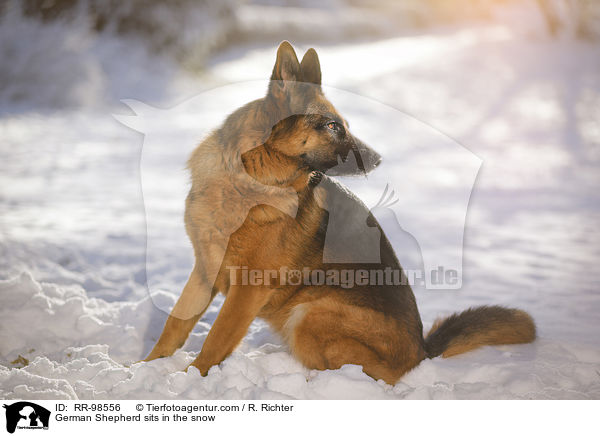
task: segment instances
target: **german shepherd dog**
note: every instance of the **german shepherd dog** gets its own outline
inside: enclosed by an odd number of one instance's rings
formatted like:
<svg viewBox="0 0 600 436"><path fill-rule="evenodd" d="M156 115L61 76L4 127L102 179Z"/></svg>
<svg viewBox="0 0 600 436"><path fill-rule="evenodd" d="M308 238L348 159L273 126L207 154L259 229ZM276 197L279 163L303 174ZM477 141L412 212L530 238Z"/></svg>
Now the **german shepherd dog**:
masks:
<svg viewBox="0 0 600 436"><path fill-rule="evenodd" d="M338 284L291 284L265 274L260 281L242 283L230 274L241 270L277 271L283 268L298 270L401 269L391 245L375 219L363 203L330 176L370 172L380 163L381 157L349 132L348 123L325 97L321 88L321 69L316 51L309 48L300 63L291 44L285 41L280 44L266 97L249 103L231 114L222 125L198 146L189 159L192 183L186 202L185 225L195 253L195 265L180 297L168 318L161 336L146 360L168 356L184 344L190 332L218 291L226 295L225 301L193 365L204 375L228 356L244 337L251 322L257 317L264 319L285 340L294 356L309 369L337 369L346 364L358 364L371 377L393 384L425 358L454 356L484 345L528 343L535 339L535 326L531 317L523 311L496 306L476 307L435 322L426 338L412 290L408 284L356 285L347 290ZM361 252L369 242L363 228L377 229L380 235L377 262L361 263ZM338 243L328 244L327 249L337 261L324 263L326 233L336 230ZM344 217L341 229L328 229L329 216L333 210Z"/></svg>

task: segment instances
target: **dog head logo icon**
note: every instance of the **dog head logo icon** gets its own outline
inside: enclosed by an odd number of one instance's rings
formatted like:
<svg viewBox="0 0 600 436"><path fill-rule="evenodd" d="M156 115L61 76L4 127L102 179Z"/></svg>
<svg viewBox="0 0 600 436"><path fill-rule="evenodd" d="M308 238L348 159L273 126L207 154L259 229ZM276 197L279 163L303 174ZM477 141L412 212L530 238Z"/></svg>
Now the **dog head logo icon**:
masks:
<svg viewBox="0 0 600 436"><path fill-rule="evenodd" d="M31 402L22 401L8 405L4 405L6 416L6 428L9 433L14 433L16 429L48 429L51 412L43 407Z"/></svg>

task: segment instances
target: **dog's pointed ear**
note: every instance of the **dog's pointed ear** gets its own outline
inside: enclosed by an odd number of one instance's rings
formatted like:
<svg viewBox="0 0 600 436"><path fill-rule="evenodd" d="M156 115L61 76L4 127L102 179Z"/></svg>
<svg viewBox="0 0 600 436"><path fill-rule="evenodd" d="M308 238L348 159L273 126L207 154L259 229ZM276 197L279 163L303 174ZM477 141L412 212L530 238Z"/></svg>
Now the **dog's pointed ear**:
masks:
<svg viewBox="0 0 600 436"><path fill-rule="evenodd" d="M289 87L289 82L301 81L301 71L299 61L293 48L288 41L284 41L278 46L276 62L274 66L269 87L269 93L277 98L283 96L283 94Z"/></svg>
<svg viewBox="0 0 600 436"><path fill-rule="evenodd" d="M277 56L272 75L270 80L287 81L295 81L300 80L300 67L298 59L294 50L290 43L287 40L280 43L277 52Z"/></svg>
<svg viewBox="0 0 600 436"><path fill-rule="evenodd" d="M316 52L312 47L305 54L301 62L300 66L303 76L303 81L311 83L321 86L321 69L319 60L318 56Z"/></svg>

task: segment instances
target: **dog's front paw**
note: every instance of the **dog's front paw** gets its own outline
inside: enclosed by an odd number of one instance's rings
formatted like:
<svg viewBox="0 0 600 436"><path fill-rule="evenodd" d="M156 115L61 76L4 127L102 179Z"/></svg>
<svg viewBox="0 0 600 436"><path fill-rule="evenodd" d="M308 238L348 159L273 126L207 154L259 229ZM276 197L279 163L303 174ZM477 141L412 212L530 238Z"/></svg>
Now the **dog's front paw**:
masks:
<svg viewBox="0 0 600 436"><path fill-rule="evenodd" d="M199 371L202 377L206 377L210 368L204 365L202 365L196 362L194 362L189 365L188 366L185 371L188 372L190 368L194 367L195 368Z"/></svg>
<svg viewBox="0 0 600 436"><path fill-rule="evenodd" d="M323 172L319 171L312 171L309 175L308 182L309 186L316 186L322 181L324 174Z"/></svg>

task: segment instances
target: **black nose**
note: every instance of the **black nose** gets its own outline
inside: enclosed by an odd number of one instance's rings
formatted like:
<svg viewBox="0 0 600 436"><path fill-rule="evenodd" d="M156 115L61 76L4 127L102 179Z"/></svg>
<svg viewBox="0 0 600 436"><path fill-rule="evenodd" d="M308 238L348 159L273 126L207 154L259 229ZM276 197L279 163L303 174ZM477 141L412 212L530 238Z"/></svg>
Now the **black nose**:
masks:
<svg viewBox="0 0 600 436"><path fill-rule="evenodd" d="M356 138L354 138L355 145L354 150L359 152L362 159L362 168L363 172L367 173L371 171L377 167L382 161L382 156L370 147L363 142Z"/></svg>
<svg viewBox="0 0 600 436"><path fill-rule="evenodd" d="M368 173L374 169L379 166L382 161L382 156L371 148L366 147L360 151L363 158L365 169Z"/></svg>
<svg viewBox="0 0 600 436"><path fill-rule="evenodd" d="M374 167L378 167L381 164L382 160L382 156L377 153L375 153L374 161L373 163Z"/></svg>

